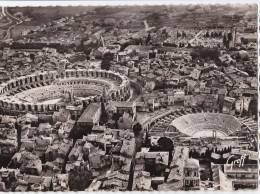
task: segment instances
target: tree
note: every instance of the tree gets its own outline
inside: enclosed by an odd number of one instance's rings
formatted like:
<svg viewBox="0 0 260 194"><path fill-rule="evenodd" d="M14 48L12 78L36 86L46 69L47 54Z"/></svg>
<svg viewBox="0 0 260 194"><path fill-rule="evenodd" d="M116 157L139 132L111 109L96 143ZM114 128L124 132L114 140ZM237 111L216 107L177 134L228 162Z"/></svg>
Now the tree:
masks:
<svg viewBox="0 0 260 194"><path fill-rule="evenodd" d="M226 35L224 33L223 41L223 45L226 46L227 42Z"/></svg>
<svg viewBox="0 0 260 194"><path fill-rule="evenodd" d="M110 69L111 65L111 61L107 60L102 60L101 65L101 69L108 70Z"/></svg>
<svg viewBox="0 0 260 194"><path fill-rule="evenodd" d="M32 7L26 7L24 11L23 12L24 15L29 17L32 18L34 17L33 12L34 14L34 11Z"/></svg>
<svg viewBox="0 0 260 194"><path fill-rule="evenodd" d="M258 100L253 99L253 100L250 101L249 105L249 109L253 116L254 114L256 119L257 118L258 110L257 106L258 108Z"/></svg>
<svg viewBox="0 0 260 194"><path fill-rule="evenodd" d="M112 116L112 120L117 121L118 121L121 116L119 113L114 113Z"/></svg>
<svg viewBox="0 0 260 194"><path fill-rule="evenodd" d="M135 134L139 134L142 130L142 127L140 123L139 122L137 123L133 126L133 130Z"/></svg>
<svg viewBox="0 0 260 194"><path fill-rule="evenodd" d="M241 42L246 45L249 43L248 39L246 39L243 37L241 37Z"/></svg>
<svg viewBox="0 0 260 194"><path fill-rule="evenodd" d="M84 127L78 126L80 125L75 125L72 130L71 130L69 134L69 138L73 138L73 141L76 141L77 139L81 139L83 138L83 134L84 136L87 135L92 132L92 130L93 126L90 126L88 125Z"/></svg>
<svg viewBox="0 0 260 194"><path fill-rule="evenodd" d="M193 151L192 149L189 153L189 158L193 158Z"/></svg>
<svg viewBox="0 0 260 194"><path fill-rule="evenodd" d="M209 32L207 31L205 36L208 37L209 37Z"/></svg>
<svg viewBox="0 0 260 194"><path fill-rule="evenodd" d="M151 37L150 33L149 33L147 38L145 42L146 45L148 45L149 41L150 43Z"/></svg>
<svg viewBox="0 0 260 194"><path fill-rule="evenodd" d="M193 50L191 53L192 59L201 58L205 59L209 58L213 60L217 59L220 55L219 49L217 47L213 48L199 47L198 47L194 49Z"/></svg>
<svg viewBox="0 0 260 194"><path fill-rule="evenodd" d="M162 34L167 34L166 29L163 29L162 32Z"/></svg>
<svg viewBox="0 0 260 194"><path fill-rule="evenodd" d="M101 114L100 123L101 125L107 123L108 121L108 115L105 109L105 106L103 102L101 104Z"/></svg>
<svg viewBox="0 0 260 194"><path fill-rule="evenodd" d="M118 121L121 116L119 113L114 113L112 116L112 120L116 121L115 122L115 126L117 129L118 125Z"/></svg>
<svg viewBox="0 0 260 194"><path fill-rule="evenodd" d="M232 33L229 32L228 35L228 41L231 41L232 39Z"/></svg>
<svg viewBox="0 0 260 194"><path fill-rule="evenodd" d="M210 157L211 153L208 148L205 153L205 157L207 158Z"/></svg>
<svg viewBox="0 0 260 194"><path fill-rule="evenodd" d="M49 191L53 191L53 183L51 179L50 187Z"/></svg>
<svg viewBox="0 0 260 194"><path fill-rule="evenodd" d="M170 138L164 137L162 137L158 139L159 150L162 151L168 151L169 153L169 158L171 162L173 155L172 157L172 153L174 148L173 142Z"/></svg>
<svg viewBox="0 0 260 194"><path fill-rule="evenodd" d="M177 38L181 37L180 36L179 32L177 30Z"/></svg>
<svg viewBox="0 0 260 194"><path fill-rule="evenodd" d="M69 186L72 191L83 191L88 187L90 183L90 179L92 178L92 172L86 167L86 163L82 163L79 168L80 169L74 169L69 172Z"/></svg>
<svg viewBox="0 0 260 194"><path fill-rule="evenodd" d="M109 70L111 65L111 61L113 60L113 54L109 53L105 53L102 59L101 65L101 69Z"/></svg>
<svg viewBox="0 0 260 194"><path fill-rule="evenodd" d="M158 139L158 144L160 148L161 151L167 151L172 152L174 147L173 142L170 138L166 137L162 137Z"/></svg>
<svg viewBox="0 0 260 194"><path fill-rule="evenodd" d="M210 179L210 171L208 170L202 170L201 172L201 176L200 177L202 181L204 181L208 180L209 177Z"/></svg>

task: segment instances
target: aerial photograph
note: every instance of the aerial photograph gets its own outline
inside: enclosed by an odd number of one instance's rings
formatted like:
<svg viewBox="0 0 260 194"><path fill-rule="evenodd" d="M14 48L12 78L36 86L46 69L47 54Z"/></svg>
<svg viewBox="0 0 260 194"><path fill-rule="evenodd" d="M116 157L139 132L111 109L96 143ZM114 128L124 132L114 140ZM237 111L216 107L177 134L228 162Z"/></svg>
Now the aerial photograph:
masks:
<svg viewBox="0 0 260 194"><path fill-rule="evenodd" d="M258 4L194 5L90 6L0 7L0 191L9 192L50 191L189 191L193 190L210 191L220 190L227 191L258 189L258 51Z"/></svg>

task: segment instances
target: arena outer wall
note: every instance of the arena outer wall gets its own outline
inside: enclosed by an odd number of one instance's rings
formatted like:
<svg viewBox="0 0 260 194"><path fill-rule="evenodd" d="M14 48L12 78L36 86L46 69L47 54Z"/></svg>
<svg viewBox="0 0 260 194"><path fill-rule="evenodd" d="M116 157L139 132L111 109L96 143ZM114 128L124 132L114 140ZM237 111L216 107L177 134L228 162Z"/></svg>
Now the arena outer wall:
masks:
<svg viewBox="0 0 260 194"><path fill-rule="evenodd" d="M111 79L119 82L121 84L116 89L109 92L106 96L106 98L103 98L102 95L97 95L91 96L84 102L87 104L94 102L104 102L109 100L120 101L125 100L129 97L130 93L130 82L128 78L122 74L110 71L100 70L88 70L82 69L76 70L68 69L70 70L65 70L64 74L61 74L56 71L44 72L37 73L30 75L20 77L9 81L0 85L0 110L7 112L25 113L29 112L36 113L50 113L57 110L58 108L55 104L51 104L33 103L12 101L6 96L14 93L18 93L22 89L35 88L49 85L58 84L58 85L62 82L67 79L76 78L97 78L101 80L104 79ZM73 82L68 83L73 85Z"/></svg>

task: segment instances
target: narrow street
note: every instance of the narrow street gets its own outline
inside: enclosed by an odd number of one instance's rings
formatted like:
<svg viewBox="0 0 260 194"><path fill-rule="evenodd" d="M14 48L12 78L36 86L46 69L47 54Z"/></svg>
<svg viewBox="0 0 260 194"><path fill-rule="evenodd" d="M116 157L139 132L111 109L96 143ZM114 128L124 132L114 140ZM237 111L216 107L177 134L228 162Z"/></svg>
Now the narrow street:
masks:
<svg viewBox="0 0 260 194"><path fill-rule="evenodd" d="M7 20L10 22L6 23L5 23L1 25L0 26L1 27L5 27L11 24L12 23L12 19L11 21L7 16ZM6 15L4 9L4 7L1 7L1 9L0 16L1 16L5 17Z"/></svg>
<svg viewBox="0 0 260 194"><path fill-rule="evenodd" d="M145 26L145 30L146 30L150 27L149 26L146 20L143 21L143 22Z"/></svg>
<svg viewBox="0 0 260 194"><path fill-rule="evenodd" d="M3 6L2 8L2 15L5 16L6 16L5 11Z"/></svg>
<svg viewBox="0 0 260 194"><path fill-rule="evenodd" d="M203 31L202 29L201 31L196 34L194 38L189 41L190 44L192 44L195 39L200 36Z"/></svg>
<svg viewBox="0 0 260 194"><path fill-rule="evenodd" d="M135 101L135 102L139 100L141 98L142 94L142 86L135 80L130 80L130 86L132 89L133 93L131 99L128 101Z"/></svg>
<svg viewBox="0 0 260 194"><path fill-rule="evenodd" d="M142 146L144 133L142 130L139 134L135 134L135 138L136 146L135 153L133 154L130 168L129 177L127 190L130 191L132 191L133 183L134 179L135 163L136 153L140 151Z"/></svg>
<svg viewBox="0 0 260 194"><path fill-rule="evenodd" d="M13 16L8 12L7 8L3 7L2 8L2 15L7 17L11 24L11 22L14 22L15 24L10 26L7 30L6 37L5 35L4 40L10 39L11 37L11 30L15 28L16 26L21 24L23 21L18 18L17 18Z"/></svg>

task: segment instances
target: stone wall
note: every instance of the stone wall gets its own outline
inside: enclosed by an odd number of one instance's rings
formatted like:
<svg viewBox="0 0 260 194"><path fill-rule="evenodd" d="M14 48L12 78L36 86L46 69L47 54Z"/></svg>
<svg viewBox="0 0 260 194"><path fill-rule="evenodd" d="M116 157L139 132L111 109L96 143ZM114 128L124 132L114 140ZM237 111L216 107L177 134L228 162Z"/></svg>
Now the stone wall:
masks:
<svg viewBox="0 0 260 194"><path fill-rule="evenodd" d="M37 73L30 75L17 78L9 81L0 85L0 110L4 111L25 112L33 112L37 113L52 112L59 108L54 104L43 104L37 101L59 97L63 94L63 88L67 86L64 85L75 85L76 94L84 95L82 91L94 89L87 86L90 84L99 86L93 96L89 96L85 101L86 104L93 102L114 100L115 101L123 101L128 99L130 95L130 82L127 77L121 74L115 72L102 70L80 70L66 70L62 78L58 76L58 72L54 71L47 72ZM17 100L11 100L13 95L17 94L18 98L21 92L30 94L37 102L25 102ZM100 91L100 87L102 87L104 86L108 89L105 99L102 93L98 94ZM114 87L112 82L116 82L119 86Z"/></svg>

